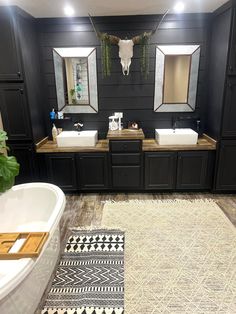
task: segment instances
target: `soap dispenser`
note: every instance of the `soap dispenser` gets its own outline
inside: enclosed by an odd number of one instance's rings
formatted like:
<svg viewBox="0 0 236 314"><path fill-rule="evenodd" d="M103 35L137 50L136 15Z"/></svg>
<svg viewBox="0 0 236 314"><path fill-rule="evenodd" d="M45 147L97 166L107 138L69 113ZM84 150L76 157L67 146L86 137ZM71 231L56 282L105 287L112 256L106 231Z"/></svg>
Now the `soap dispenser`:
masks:
<svg viewBox="0 0 236 314"><path fill-rule="evenodd" d="M55 120L56 116L55 110L54 107L50 113L50 120Z"/></svg>
<svg viewBox="0 0 236 314"><path fill-rule="evenodd" d="M57 132L57 128L56 128L55 124L53 124L52 131L52 138L54 143L58 142L57 141L56 138L58 134Z"/></svg>

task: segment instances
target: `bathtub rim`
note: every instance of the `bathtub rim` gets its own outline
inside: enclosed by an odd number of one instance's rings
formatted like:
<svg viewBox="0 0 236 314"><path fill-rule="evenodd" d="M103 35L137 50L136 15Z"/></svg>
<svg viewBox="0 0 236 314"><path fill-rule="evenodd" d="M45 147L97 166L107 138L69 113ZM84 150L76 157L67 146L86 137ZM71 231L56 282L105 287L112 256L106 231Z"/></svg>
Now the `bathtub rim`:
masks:
<svg viewBox="0 0 236 314"><path fill-rule="evenodd" d="M37 258L23 258L18 260L25 260L21 262L24 266L21 271L16 272L15 276L8 275L2 279L3 283L0 287L0 304L4 298L15 289L16 289L18 285L22 282L37 264L40 258L43 254L51 239L59 223L65 207L66 202L65 195L61 189L57 186L49 183L37 182L32 183L26 183L13 186L11 189L2 194L8 193L22 189L27 189L40 187L42 188L46 188L54 192L58 198L56 204L50 217L47 223L48 230L49 234L48 238L42 249L42 250Z"/></svg>

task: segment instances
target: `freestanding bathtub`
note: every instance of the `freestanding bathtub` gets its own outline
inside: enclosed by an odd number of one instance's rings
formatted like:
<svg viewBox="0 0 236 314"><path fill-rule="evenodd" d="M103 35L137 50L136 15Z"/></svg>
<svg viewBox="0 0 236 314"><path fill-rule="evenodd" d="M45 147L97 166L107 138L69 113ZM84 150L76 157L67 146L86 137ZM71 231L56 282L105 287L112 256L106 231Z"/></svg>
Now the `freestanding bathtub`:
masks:
<svg viewBox="0 0 236 314"><path fill-rule="evenodd" d="M61 189L54 185L46 183L29 183L14 186L14 187L0 196L0 232L17 232L19 231L26 232L30 231L35 232L49 232L49 236L40 254L37 258L24 258L16 260L0 260L0 314L33 314L38 305L52 273L55 267L60 251L60 235L59 222L65 207L65 196Z"/></svg>

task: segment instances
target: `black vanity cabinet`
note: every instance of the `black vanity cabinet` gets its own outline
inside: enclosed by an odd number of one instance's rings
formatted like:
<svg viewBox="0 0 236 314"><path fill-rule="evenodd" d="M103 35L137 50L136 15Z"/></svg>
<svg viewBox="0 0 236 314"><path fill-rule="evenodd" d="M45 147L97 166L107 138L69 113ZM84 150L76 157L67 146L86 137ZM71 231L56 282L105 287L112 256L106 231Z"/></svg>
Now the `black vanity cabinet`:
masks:
<svg viewBox="0 0 236 314"><path fill-rule="evenodd" d="M218 168L216 182L216 188L217 190L228 191L232 191L236 190L236 140L225 140L221 142L219 151L219 155Z"/></svg>
<svg viewBox="0 0 236 314"><path fill-rule="evenodd" d="M110 152L96 152L52 153L40 154L41 169L46 168L46 175L43 170L41 180L46 177L48 181L57 185L65 191L87 191L91 190L96 191L108 190L113 191L124 190L131 190L135 191L146 190L168 190L172 191L177 190L209 190L212 186L212 176L214 164L215 152L211 150L199 151L168 151L142 152L141 148L142 143L138 140L110 140ZM236 140L235 142L235 159L236 157ZM143 175L145 180L143 185ZM44 162L46 166L43 166Z"/></svg>
<svg viewBox="0 0 236 314"><path fill-rule="evenodd" d="M20 54L18 33L17 28L17 23L15 17L11 11L8 7L1 7L0 14L0 47L1 52L0 65L0 81L4 80L5 81L14 81L23 79L22 74L22 67Z"/></svg>
<svg viewBox="0 0 236 314"><path fill-rule="evenodd" d="M141 153L142 145L142 140L110 140L109 145L110 143L111 180L112 183L111 186L112 189L123 189L138 190L143 187L142 176L143 169L142 164L142 151Z"/></svg>
<svg viewBox="0 0 236 314"><path fill-rule="evenodd" d="M65 191L72 191L77 190L76 162L76 158L74 153L55 153L50 154L45 154L46 161L48 181L58 186Z"/></svg>
<svg viewBox="0 0 236 314"><path fill-rule="evenodd" d="M26 95L26 92L23 84L19 83L12 83L10 84L0 84L0 109L4 126L4 129L7 133L9 141L26 140L32 140L31 124Z"/></svg>
<svg viewBox="0 0 236 314"><path fill-rule="evenodd" d="M49 154L45 154L45 158L47 171L47 175L48 181L59 186L62 190L66 191L87 190L104 190L109 188L108 173L108 158L107 153L51 153Z"/></svg>
<svg viewBox="0 0 236 314"><path fill-rule="evenodd" d="M175 152L149 152L145 154L145 189L150 190L171 190L175 188L176 174L176 159L177 157Z"/></svg>
<svg viewBox="0 0 236 314"><path fill-rule="evenodd" d="M77 169L78 185L79 189L84 190L101 190L108 189L109 185L108 182L108 158L106 153L79 153L76 157L77 165Z"/></svg>
<svg viewBox="0 0 236 314"><path fill-rule="evenodd" d="M150 190L206 190L211 188L212 177L214 161L214 152L210 151L196 151L170 152L151 152L145 153L145 189Z"/></svg>

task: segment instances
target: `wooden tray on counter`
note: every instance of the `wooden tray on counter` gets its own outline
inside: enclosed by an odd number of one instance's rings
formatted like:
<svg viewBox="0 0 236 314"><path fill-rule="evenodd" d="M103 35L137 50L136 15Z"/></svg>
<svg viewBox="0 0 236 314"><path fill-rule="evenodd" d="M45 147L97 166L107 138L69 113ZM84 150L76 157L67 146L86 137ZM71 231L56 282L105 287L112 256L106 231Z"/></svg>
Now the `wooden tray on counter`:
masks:
<svg viewBox="0 0 236 314"><path fill-rule="evenodd" d="M49 234L48 232L20 232L18 233L0 233L0 259L16 259L30 257L36 257L40 254L41 250L47 239ZM22 244L17 252L10 252L11 249L16 243L19 240L23 241L23 239L25 239L23 244Z"/></svg>

